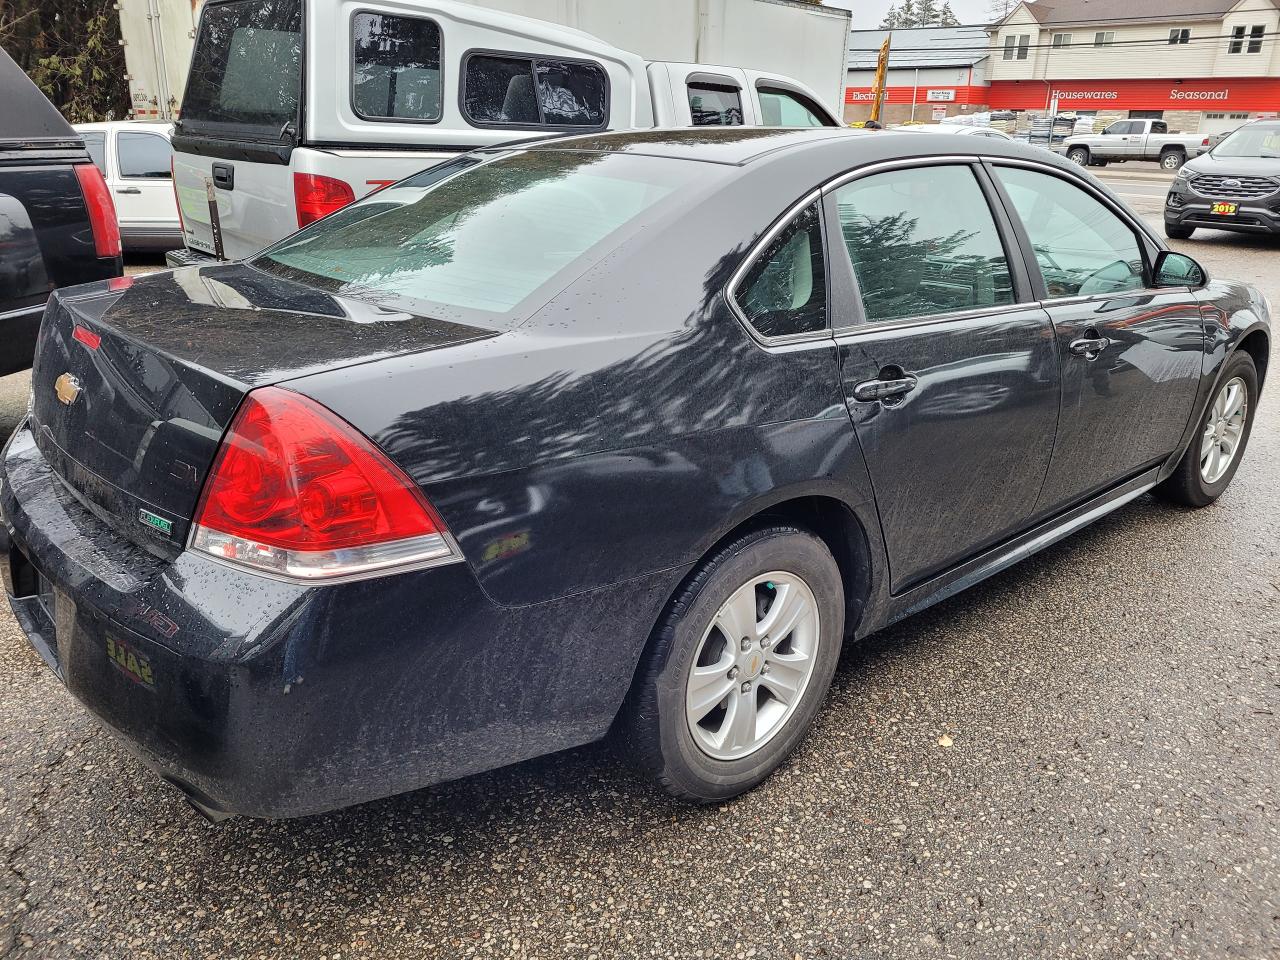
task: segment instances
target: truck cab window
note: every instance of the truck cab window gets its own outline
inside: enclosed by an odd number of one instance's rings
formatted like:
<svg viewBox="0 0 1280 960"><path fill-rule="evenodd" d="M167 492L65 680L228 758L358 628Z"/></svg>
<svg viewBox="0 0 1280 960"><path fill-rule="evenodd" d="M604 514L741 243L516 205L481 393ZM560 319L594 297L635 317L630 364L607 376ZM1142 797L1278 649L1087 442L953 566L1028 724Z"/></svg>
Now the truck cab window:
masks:
<svg viewBox="0 0 1280 960"><path fill-rule="evenodd" d="M776 127L816 127L830 125L819 108L805 97L782 89L759 87L758 92L761 109L761 121L765 126Z"/></svg>
<svg viewBox="0 0 1280 960"><path fill-rule="evenodd" d="M732 126L743 125L744 121L740 89L734 86L705 83L689 83L688 88L688 97L693 126L714 125Z"/></svg>
<svg viewBox="0 0 1280 960"><path fill-rule="evenodd" d="M148 133L120 132L117 136L117 159L120 176L124 178L169 179L171 175L172 148L168 139L160 135Z"/></svg>
<svg viewBox="0 0 1280 960"><path fill-rule="evenodd" d="M473 54L466 58L464 70L464 111L469 122L476 125L542 126L568 128L599 128L606 125L608 117L608 78L602 67L594 62L489 54Z"/></svg>
<svg viewBox="0 0 1280 960"><path fill-rule="evenodd" d="M441 34L437 24L427 19L359 12L352 20L353 64L353 106L357 114L366 119L394 119L432 122L441 119L443 93L440 64Z"/></svg>

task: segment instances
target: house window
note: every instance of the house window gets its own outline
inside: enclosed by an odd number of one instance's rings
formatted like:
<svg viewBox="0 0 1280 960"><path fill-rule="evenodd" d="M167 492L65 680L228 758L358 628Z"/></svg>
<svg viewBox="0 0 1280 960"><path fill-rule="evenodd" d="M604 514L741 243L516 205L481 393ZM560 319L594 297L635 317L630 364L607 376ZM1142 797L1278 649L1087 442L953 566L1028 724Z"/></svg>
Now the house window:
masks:
<svg viewBox="0 0 1280 960"><path fill-rule="evenodd" d="M1003 60L1026 60L1028 56L1030 34L1021 35L1006 35L1004 42L1003 55Z"/></svg>
<svg viewBox="0 0 1280 960"><path fill-rule="evenodd" d="M1055 33L1052 38L1052 45L1054 48L1070 46L1071 42L1072 35L1069 33Z"/></svg>
<svg viewBox="0 0 1280 960"><path fill-rule="evenodd" d="M1248 53L1259 53L1262 49L1262 41L1265 31L1265 26L1258 25L1250 27L1249 40L1247 50Z"/></svg>
<svg viewBox="0 0 1280 960"><path fill-rule="evenodd" d="M1115 36L1114 31L1100 32L1095 33L1093 46L1098 47L1107 46L1112 44Z"/></svg>
<svg viewBox="0 0 1280 960"><path fill-rule="evenodd" d="M1189 43L1190 35L1190 30L1186 28L1176 28L1170 30L1168 42L1170 45L1185 44Z"/></svg>
<svg viewBox="0 0 1280 960"><path fill-rule="evenodd" d="M1228 54L1239 54L1243 52L1258 53L1262 52L1263 38L1267 29L1262 25L1249 26L1251 27L1237 26L1232 28L1228 49ZM1247 32L1247 48L1246 45L1246 30Z"/></svg>

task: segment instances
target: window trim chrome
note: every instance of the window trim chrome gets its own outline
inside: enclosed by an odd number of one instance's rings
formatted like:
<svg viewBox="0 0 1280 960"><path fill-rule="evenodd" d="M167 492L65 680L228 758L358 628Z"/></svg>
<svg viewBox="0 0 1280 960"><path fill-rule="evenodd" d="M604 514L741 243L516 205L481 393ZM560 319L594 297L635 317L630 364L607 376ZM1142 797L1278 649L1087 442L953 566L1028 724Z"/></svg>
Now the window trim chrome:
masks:
<svg viewBox="0 0 1280 960"><path fill-rule="evenodd" d="M755 342L766 349L803 343L832 340L833 334L829 321L821 330L797 334L769 337L759 332L749 320L737 300L738 286L771 242L785 229L809 206L821 200L823 191L820 187L810 191L786 209L755 242L732 274L723 291L728 306L743 327ZM824 268L824 284L829 292L830 282L829 267L825 262L827 243L823 230Z"/></svg>

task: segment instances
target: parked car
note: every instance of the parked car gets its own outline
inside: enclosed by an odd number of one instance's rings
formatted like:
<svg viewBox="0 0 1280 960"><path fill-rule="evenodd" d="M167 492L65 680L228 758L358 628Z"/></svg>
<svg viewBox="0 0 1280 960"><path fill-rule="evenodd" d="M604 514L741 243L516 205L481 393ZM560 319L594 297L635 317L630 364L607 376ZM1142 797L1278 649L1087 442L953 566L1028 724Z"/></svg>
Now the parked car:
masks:
<svg viewBox="0 0 1280 960"><path fill-rule="evenodd" d="M1197 134L1169 134L1166 121L1150 119L1131 119L1114 121L1099 134L1071 136L1062 141L1062 152L1072 161L1080 165L1104 166L1109 162L1123 162L1129 160L1158 161L1165 170L1176 170L1190 158L1198 156L1210 146L1209 137Z"/></svg>
<svg viewBox="0 0 1280 960"><path fill-rule="evenodd" d="M82 137L95 163L103 173L114 199L116 214L124 249L130 251L166 251L182 243L182 230L172 184L172 124L141 121L114 121L76 125L75 129Z"/></svg>
<svg viewBox="0 0 1280 960"><path fill-rule="evenodd" d="M1164 228L1166 236L1177 239L1189 239L1198 226L1237 232L1274 234L1280 232L1280 120L1258 120L1242 126L1228 136L1208 153L1190 162L1179 171L1170 187L1164 208Z"/></svg>
<svg viewBox="0 0 1280 960"><path fill-rule="evenodd" d="M120 240L107 187L77 134L7 53L0 51L0 155L0 377L31 367L40 318L51 291L57 287L121 275Z"/></svg>
<svg viewBox="0 0 1280 960"><path fill-rule="evenodd" d="M896 126L890 129L898 131L929 133L941 133L972 136L1011 141L1015 139L1003 131L989 127L959 124L933 123L935 124L920 124Z"/></svg>
<svg viewBox="0 0 1280 960"><path fill-rule="evenodd" d="M176 187L185 227L185 249L170 254L170 265L245 257L361 196L469 149L511 140L593 130L718 125L843 126L838 118L808 87L786 77L728 66L650 62L575 29L449 0L414 0L410 3L371 5L349 16L338 0L215 0L204 5L174 145ZM303 85L303 77L324 75L326 83ZM215 232L211 203L220 222Z"/></svg>
<svg viewBox="0 0 1280 960"><path fill-rule="evenodd" d="M1217 500L1241 463L1267 364L1270 325L1266 300L1248 284L1208 278L1191 258L1166 250L1138 216L1061 157L978 137L957 157L954 137L757 129L598 134L466 154L351 205L246 261L136 277L127 290L95 284L56 296L42 327L31 414L0 457L4 577L18 623L71 692L209 815L289 816L332 809L619 734L629 756L674 794L698 802L725 800L759 783L800 744L823 699L842 647L999 571L1149 491L1190 507Z"/></svg>

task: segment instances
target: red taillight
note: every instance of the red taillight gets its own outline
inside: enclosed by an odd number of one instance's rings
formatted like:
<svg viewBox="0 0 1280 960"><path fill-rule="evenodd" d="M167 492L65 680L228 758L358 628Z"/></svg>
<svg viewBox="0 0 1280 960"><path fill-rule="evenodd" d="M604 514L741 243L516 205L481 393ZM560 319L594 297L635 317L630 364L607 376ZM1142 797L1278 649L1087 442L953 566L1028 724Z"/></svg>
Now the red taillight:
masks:
<svg viewBox="0 0 1280 960"><path fill-rule="evenodd" d="M95 245L96 254L99 258L118 257L121 253L121 240L114 207L104 179L98 167L91 163L74 165L74 167L88 212Z"/></svg>
<svg viewBox="0 0 1280 960"><path fill-rule="evenodd" d="M1201 146L1208 146L1210 142L1209 136L1202 139Z"/></svg>
<svg viewBox="0 0 1280 960"><path fill-rule="evenodd" d="M333 212L354 201L354 191L348 183L332 177L314 174L294 173L293 178L297 218L299 227L303 227Z"/></svg>
<svg viewBox="0 0 1280 960"><path fill-rule="evenodd" d="M266 387L250 392L235 416L212 467L197 511L191 547L224 559L282 575L309 580L359 576L393 567L444 562L459 558L444 526L415 485L374 445L344 421L314 401L282 388Z"/></svg>

